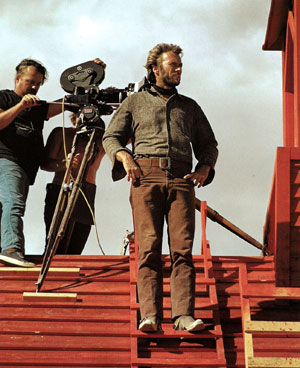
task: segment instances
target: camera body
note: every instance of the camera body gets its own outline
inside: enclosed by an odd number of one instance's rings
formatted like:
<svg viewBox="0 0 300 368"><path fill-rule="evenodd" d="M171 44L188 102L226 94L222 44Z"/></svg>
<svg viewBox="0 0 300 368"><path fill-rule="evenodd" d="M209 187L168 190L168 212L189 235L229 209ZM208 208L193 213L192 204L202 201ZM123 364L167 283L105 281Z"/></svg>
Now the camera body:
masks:
<svg viewBox="0 0 300 368"><path fill-rule="evenodd" d="M76 65L65 70L62 74L60 80L61 87L70 94L65 96L65 102L78 105L78 112L81 116L82 124L86 126L96 126L105 129L105 125L101 117L103 115L111 115L114 111L129 94L141 91L149 87L149 83L146 77L140 83L130 83L125 89L119 89L112 87L104 89L99 89L99 85L104 80L105 74L104 68L99 64L92 61L89 61L84 63Z"/></svg>

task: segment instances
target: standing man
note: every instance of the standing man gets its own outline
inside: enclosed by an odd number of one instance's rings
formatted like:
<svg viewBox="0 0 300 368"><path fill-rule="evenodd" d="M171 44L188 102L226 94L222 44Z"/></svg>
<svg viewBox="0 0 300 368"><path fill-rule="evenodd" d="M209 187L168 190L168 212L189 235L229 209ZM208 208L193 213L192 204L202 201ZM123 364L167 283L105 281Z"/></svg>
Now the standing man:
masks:
<svg viewBox="0 0 300 368"><path fill-rule="evenodd" d="M86 199L79 193L77 200L64 236L61 240L57 249L56 254L81 254L88 238L91 228L94 223L90 209L94 212L94 204L96 192L96 174L105 153L100 139L99 139L93 156L88 163L84 176L81 187ZM46 228L46 235L48 234L66 169L66 162L64 150L63 129L65 138L66 152L70 154L74 137L82 128L82 124L81 119L78 113L70 113L70 119L73 127L67 128L56 127L50 134L47 140L41 165L41 169L55 173L53 179L52 183L47 184L47 192L45 200L44 217ZM76 147L75 155L71 164L72 169L71 173L74 180L76 179L83 156L86 144L86 140L80 138ZM87 204L85 200L88 200L89 206Z"/></svg>
<svg viewBox="0 0 300 368"><path fill-rule="evenodd" d="M41 63L30 59L23 59L16 68L15 90L0 90L0 194L1 216L1 247L0 260L8 264L32 268L34 264L24 259L24 251L23 218L29 186L34 183L43 148L43 139L42 132L45 120L61 112L61 107L56 105L39 105L39 99L36 95L40 87L47 79L47 70Z"/></svg>
<svg viewBox="0 0 300 368"><path fill-rule="evenodd" d="M130 199L133 212L135 234L138 245L138 294L141 314L140 331L157 331L163 318L163 288L161 255L163 227L165 218L168 225L169 248L172 265L171 280L171 293L172 315L175 329L191 331L203 330L204 325L201 319L194 320L195 284L195 273L192 256L195 222L195 199L194 186L200 187L209 184L214 176L214 168L218 154L216 141L213 132L207 119L200 107L195 101L178 93L176 88L180 83L182 68L182 49L177 45L161 43L157 45L149 52L146 65L149 80L152 84L151 89L128 96L115 114L103 138L104 149L113 163L112 180L118 180L127 175L127 179L132 181ZM192 171L192 148L197 161L194 171ZM125 147L130 138L132 143L132 152Z"/></svg>

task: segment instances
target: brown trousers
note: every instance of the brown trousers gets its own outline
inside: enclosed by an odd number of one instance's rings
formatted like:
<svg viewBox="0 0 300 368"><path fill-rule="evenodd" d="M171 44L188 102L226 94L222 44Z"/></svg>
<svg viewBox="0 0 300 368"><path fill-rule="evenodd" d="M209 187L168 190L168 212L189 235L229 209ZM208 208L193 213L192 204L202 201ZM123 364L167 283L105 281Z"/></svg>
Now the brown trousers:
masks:
<svg viewBox="0 0 300 368"><path fill-rule="evenodd" d="M142 175L140 179L136 184L131 186L130 200L133 212L135 234L138 245L138 294L140 306L141 318L154 315L163 320L163 287L162 264L161 256L164 220L165 218L168 226L168 235L171 263L171 275L170 280L171 292L172 320L181 315L193 315L195 298L195 272L192 257L192 250L195 226L195 196L193 183L184 179L183 176L188 173L185 165L172 170L168 170L152 167L141 167Z"/></svg>

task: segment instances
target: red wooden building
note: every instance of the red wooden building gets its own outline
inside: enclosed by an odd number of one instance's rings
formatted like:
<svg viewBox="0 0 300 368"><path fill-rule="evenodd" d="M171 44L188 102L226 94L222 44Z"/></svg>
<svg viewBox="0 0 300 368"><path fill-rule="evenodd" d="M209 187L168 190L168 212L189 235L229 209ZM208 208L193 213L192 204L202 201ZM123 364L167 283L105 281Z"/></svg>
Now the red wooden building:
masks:
<svg viewBox="0 0 300 368"><path fill-rule="evenodd" d="M139 309L136 293L136 257L134 243L130 248L130 256L55 256L39 297L35 297L36 282L40 269L19 269L0 266L0 367L114 367L185 367L300 367L300 104L300 0L272 0L263 50L277 50L282 52L284 146L277 149L273 181L264 231L265 247L264 256L252 257L222 257L211 255L205 229L207 210L206 204L202 203L201 213L202 233L202 244L198 246L200 255L194 255L197 275L196 282L196 317L202 318L206 324L206 331L194 334L173 330L170 315L169 275L170 267L169 257L164 255L164 307L166 319L159 333L147 334L138 331ZM32 256L33 261L40 263L41 257Z"/></svg>

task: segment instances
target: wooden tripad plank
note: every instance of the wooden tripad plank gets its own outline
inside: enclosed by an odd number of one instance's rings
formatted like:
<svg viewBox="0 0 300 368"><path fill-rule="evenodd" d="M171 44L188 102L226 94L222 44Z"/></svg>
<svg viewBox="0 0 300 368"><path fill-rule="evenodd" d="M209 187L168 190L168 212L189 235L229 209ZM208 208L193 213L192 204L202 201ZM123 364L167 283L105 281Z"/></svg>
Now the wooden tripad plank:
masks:
<svg viewBox="0 0 300 368"><path fill-rule="evenodd" d="M31 292L24 292L23 295L23 300L26 301L37 301L35 302L42 301L47 301L47 302L51 301L56 302L56 301L63 302L75 302L77 299L77 293L47 293L41 292L37 293Z"/></svg>

